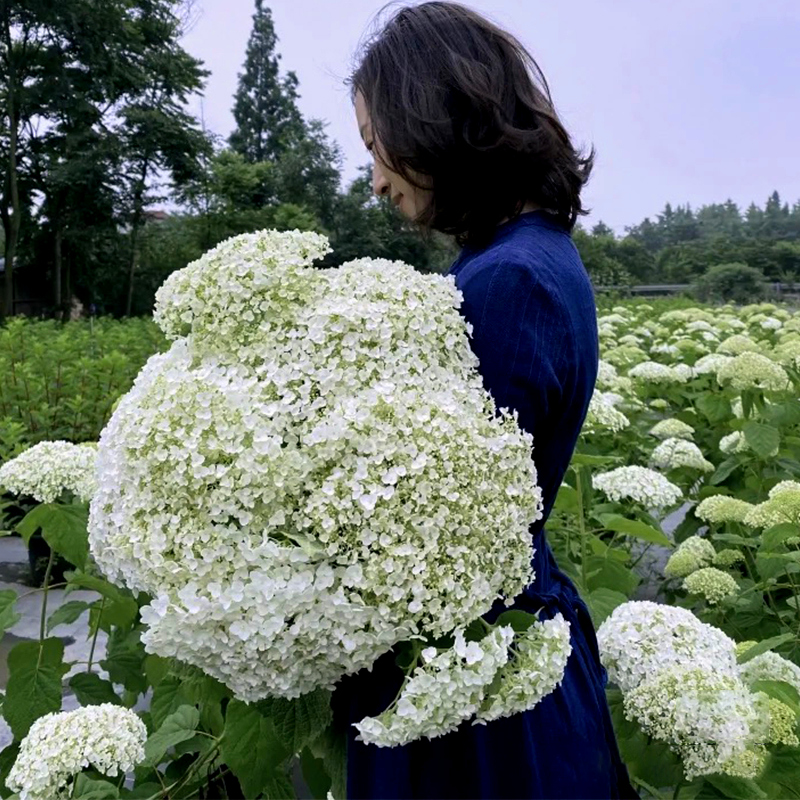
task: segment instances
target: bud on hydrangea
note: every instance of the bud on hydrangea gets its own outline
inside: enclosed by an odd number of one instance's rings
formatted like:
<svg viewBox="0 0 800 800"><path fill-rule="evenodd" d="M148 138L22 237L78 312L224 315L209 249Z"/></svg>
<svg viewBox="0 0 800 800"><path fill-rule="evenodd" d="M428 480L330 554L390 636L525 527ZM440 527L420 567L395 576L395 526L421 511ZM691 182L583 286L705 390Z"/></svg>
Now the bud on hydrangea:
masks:
<svg viewBox="0 0 800 800"><path fill-rule="evenodd" d="M716 553L714 546L710 541L699 536L690 536L679 545L669 558L664 568L664 574L668 577L683 578L695 571L713 563Z"/></svg>
<svg viewBox="0 0 800 800"><path fill-rule="evenodd" d="M725 598L737 594L739 587L732 576L714 567L706 567L693 572L684 579L683 588L690 593L703 595L709 604L715 605Z"/></svg>
<svg viewBox="0 0 800 800"><path fill-rule="evenodd" d="M714 565L718 567L729 568L738 563L745 561L744 554L740 551L735 549L727 548L716 553L714 560Z"/></svg>
<svg viewBox="0 0 800 800"><path fill-rule="evenodd" d="M112 777L132 770L144 757L144 744L147 738L147 727L134 712L113 704L107 703L79 708L73 711L46 714L35 721L20 745L19 753L7 779L7 785L24 800L50 800L71 797L72 779L86 768L91 767L103 774Z"/></svg>
<svg viewBox="0 0 800 800"><path fill-rule="evenodd" d="M89 501L96 489L95 466L97 447L93 442L78 445L61 440L40 442L0 466L0 486L13 494L30 496L42 503L51 503L58 499L64 491L70 491L82 501Z"/></svg>
<svg viewBox="0 0 800 800"><path fill-rule="evenodd" d="M686 423L678 419L672 418L662 420L650 429L649 434L657 438L662 440L674 438L679 439L693 440L694 428Z"/></svg>
<svg viewBox="0 0 800 800"><path fill-rule="evenodd" d="M725 495L713 495L702 500L695 509L695 516L702 520L715 524L727 522L742 522L747 514L754 506L751 504L737 498Z"/></svg>

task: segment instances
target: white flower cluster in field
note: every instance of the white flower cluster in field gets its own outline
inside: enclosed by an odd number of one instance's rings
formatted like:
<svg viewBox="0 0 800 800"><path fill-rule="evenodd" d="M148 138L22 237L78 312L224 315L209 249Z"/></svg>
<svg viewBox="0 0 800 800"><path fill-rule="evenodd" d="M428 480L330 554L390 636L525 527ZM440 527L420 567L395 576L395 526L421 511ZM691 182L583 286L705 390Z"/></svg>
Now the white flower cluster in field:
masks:
<svg viewBox="0 0 800 800"><path fill-rule="evenodd" d="M696 444L681 438L668 438L661 442L653 451L650 458L652 465L658 468L667 470L684 467L707 472L714 471L714 465L707 461Z"/></svg>
<svg viewBox="0 0 800 800"><path fill-rule="evenodd" d="M359 732L357 740L383 747L398 746L420 738L434 738L455 730L463 721L471 718L481 707L488 687L497 673L508 661L508 649L515 634L510 625L496 628L480 642L466 642L463 630L456 630L454 648L439 650L433 646L421 652L423 664L415 668L404 684L396 703L377 717L367 717L354 725Z"/></svg>
<svg viewBox="0 0 800 800"><path fill-rule="evenodd" d="M713 563L716 552L712 542L695 534L683 541L670 556L664 568L664 574L669 577L683 578L695 571Z"/></svg>
<svg viewBox="0 0 800 800"><path fill-rule="evenodd" d="M716 374L721 368L732 360L732 356L725 355L720 353L713 353L702 356L693 366L694 375L712 374Z"/></svg>
<svg viewBox="0 0 800 800"><path fill-rule="evenodd" d="M572 650L570 638L570 625L560 613L550 620L534 622L526 631L515 635L512 659L500 670L500 685L495 694L488 698L483 707L476 715L476 723L486 722L529 710L559 686L563 679L567 663Z"/></svg>
<svg viewBox="0 0 800 800"><path fill-rule="evenodd" d="M679 383L686 383L692 376L692 369L686 365L677 365L687 368L682 369L652 361L644 361L631 368L628 373L628 377L632 378L644 383L662 384Z"/></svg>
<svg viewBox="0 0 800 800"><path fill-rule="evenodd" d="M765 696L751 692L737 665L735 643L719 629L702 622L688 610L644 601L630 601L617 607L598 629L597 635L601 658L609 676L622 690L625 717L639 724L645 733L666 743L682 760L687 779L717 772L754 778L763 768L765 742L770 740L770 709Z"/></svg>
<svg viewBox="0 0 800 800"><path fill-rule="evenodd" d="M744 518L743 523L749 527L758 528L769 528L773 526L786 523L793 524L800 524L800 487L794 481L785 481L772 489L767 500L752 507Z"/></svg>
<svg viewBox="0 0 800 800"><path fill-rule="evenodd" d="M7 786L20 795L20 800L63 800L72 796L72 778L90 766L110 778L129 771L144 758L144 744L147 738L147 727L134 712L113 704L107 703L82 707L73 711L47 714L36 720L21 743L19 753L7 779Z"/></svg>
<svg viewBox="0 0 800 800"><path fill-rule="evenodd" d="M645 467L629 465L593 475L592 480L593 486L604 493L615 503L625 499L630 499L647 507L660 509L674 505L682 496L682 491L661 474Z"/></svg>
<svg viewBox="0 0 800 800"><path fill-rule="evenodd" d="M96 490L95 467L97 448L94 443L76 444L60 440L41 442L32 446L19 455L0 466L0 486L13 494L30 496L42 503L51 503L58 499L64 491L69 491L84 502L89 501Z"/></svg>
<svg viewBox="0 0 800 800"><path fill-rule="evenodd" d="M720 385L730 385L733 389L740 390L752 388L758 388L775 391L782 391L789 387L788 375L781 366L760 353L752 352L745 352L720 367L717 373L717 379Z"/></svg>
<svg viewBox="0 0 800 800"><path fill-rule="evenodd" d="M768 651L755 656L751 659L739 665L739 673L742 679L748 686L752 686L756 681L767 680L782 681L791 685L800 694L800 666L772 651ZM756 643L751 641L751 645Z"/></svg>
<svg viewBox="0 0 800 800"><path fill-rule="evenodd" d="M716 552L714 559L714 565L719 567L728 568L745 561L744 555L741 551L731 548L726 548Z"/></svg>
<svg viewBox="0 0 800 800"><path fill-rule="evenodd" d="M367 667L395 644L422 630L440 637L484 614L500 596L508 603L532 580L530 524L541 516L541 494L531 453L533 439L519 428L516 414L497 412L477 370L453 277L422 275L403 263L362 258L332 270L313 269L310 262L328 250L326 240L314 234L263 232L230 239L186 269L173 274L159 292L156 319L175 340L168 352L151 357L101 435L98 459L99 488L90 512L90 545L96 561L109 578L153 596L142 612L147 651L193 663L229 686L240 699L251 701L268 695L294 697Z"/></svg>
<svg viewBox="0 0 800 800"><path fill-rule="evenodd" d="M608 430L615 433L624 429L630 425L630 420L620 411L615 408L619 395L595 391L590 401L583 430L584 433L594 433L601 430Z"/></svg>
<svg viewBox="0 0 800 800"><path fill-rule="evenodd" d="M721 342L717 348L717 352L732 356L737 356L749 352L760 352L761 346L747 335L741 334L734 334Z"/></svg>
<svg viewBox="0 0 800 800"><path fill-rule="evenodd" d="M800 337L793 339L788 339L779 343L774 347L773 354L774 359L784 367L792 367L796 369L800 368Z"/></svg>
<svg viewBox="0 0 800 800"><path fill-rule="evenodd" d="M692 440L694 433L694 428L690 425L676 418L668 418L660 421L653 426L649 431L650 435L663 440L676 438L681 439Z"/></svg>
<svg viewBox="0 0 800 800"><path fill-rule="evenodd" d="M702 595L710 605L715 605L725 598L736 594L740 588L733 577L727 573L714 566L701 568L691 573L684 579L683 588L690 593Z"/></svg>

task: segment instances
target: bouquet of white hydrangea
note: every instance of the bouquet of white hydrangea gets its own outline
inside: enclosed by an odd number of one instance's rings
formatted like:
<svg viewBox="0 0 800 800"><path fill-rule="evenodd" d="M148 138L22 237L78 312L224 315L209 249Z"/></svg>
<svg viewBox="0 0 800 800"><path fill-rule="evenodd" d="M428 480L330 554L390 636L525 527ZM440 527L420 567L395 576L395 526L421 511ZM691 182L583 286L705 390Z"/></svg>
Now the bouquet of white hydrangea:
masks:
<svg viewBox="0 0 800 800"><path fill-rule="evenodd" d="M312 233L266 231L232 238L168 279L158 292L155 319L173 342L169 351L151 358L115 411L100 440L98 460L99 488L92 501L89 528L92 553L106 576L153 597L141 616L148 628L141 638L150 652L192 663L226 684L245 702L269 696L296 697L369 666L398 642L425 635L445 637L488 611L499 597L509 604L532 581L530 525L543 513L530 436L519 428L515 412L497 410L479 375L453 278L419 274L406 264L364 258L327 271L311 267L329 248L325 237ZM494 674L507 659L498 657L491 665Z"/></svg>

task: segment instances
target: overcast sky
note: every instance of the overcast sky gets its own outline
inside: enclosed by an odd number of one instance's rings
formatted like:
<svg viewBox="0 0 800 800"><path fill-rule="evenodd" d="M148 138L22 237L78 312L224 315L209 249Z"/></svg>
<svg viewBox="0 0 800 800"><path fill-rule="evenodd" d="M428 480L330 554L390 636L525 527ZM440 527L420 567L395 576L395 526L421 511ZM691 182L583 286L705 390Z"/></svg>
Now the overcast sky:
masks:
<svg viewBox="0 0 800 800"><path fill-rule="evenodd" d="M570 0L474 0L465 3L515 34L526 45L546 76L556 108L576 144L597 147L597 163L583 197L593 213L583 221L589 227L601 219L620 234L649 215L653 220L667 202L694 207L731 198L744 210L753 200L761 208L775 188L790 206L800 200L800 0ZM300 109L306 117L328 120L328 132L343 148L345 184L369 159L358 133L344 80L348 76L359 45L384 3L374 0L265 0L273 12L283 69L296 71L300 84ZM196 0L200 16L183 45L211 71L202 105L206 127L226 137L234 126L231 107L252 24L253 0ZM192 107L200 115L199 99Z"/></svg>

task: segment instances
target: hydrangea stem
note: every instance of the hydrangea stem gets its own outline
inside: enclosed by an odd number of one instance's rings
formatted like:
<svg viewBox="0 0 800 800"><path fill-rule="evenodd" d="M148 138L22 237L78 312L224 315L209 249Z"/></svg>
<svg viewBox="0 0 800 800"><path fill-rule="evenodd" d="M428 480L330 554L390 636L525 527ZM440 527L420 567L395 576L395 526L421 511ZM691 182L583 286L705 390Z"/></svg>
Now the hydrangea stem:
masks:
<svg viewBox="0 0 800 800"><path fill-rule="evenodd" d="M106 599L104 595L101 600L101 603L96 622L92 640L87 669L86 672L91 672L95 649L100 627L100 623L104 609Z"/></svg>
<svg viewBox="0 0 800 800"><path fill-rule="evenodd" d="M581 467L575 468L578 511L578 518L580 534L581 564L581 575L582 589L584 593L588 593L586 567L587 554L586 545L587 532L586 531L583 495L583 485L581 471Z"/></svg>
<svg viewBox="0 0 800 800"><path fill-rule="evenodd" d="M47 606L49 582L55 558L55 551L51 548L43 582L43 590L42 605L40 621L40 636L39 641L40 645L37 663L37 670L41 665L41 661L43 650L42 644L45 638L46 630Z"/></svg>

